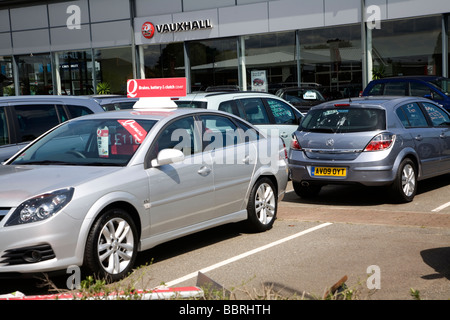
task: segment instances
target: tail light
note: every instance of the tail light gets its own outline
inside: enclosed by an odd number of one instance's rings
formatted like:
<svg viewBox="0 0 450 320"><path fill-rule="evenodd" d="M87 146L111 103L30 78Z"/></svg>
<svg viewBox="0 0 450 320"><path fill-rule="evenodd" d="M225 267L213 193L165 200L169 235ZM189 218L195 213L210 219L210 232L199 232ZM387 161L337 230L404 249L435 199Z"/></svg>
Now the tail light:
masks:
<svg viewBox="0 0 450 320"><path fill-rule="evenodd" d="M294 150L300 150L302 149L295 134L292 136L291 145L290 143L290 148Z"/></svg>
<svg viewBox="0 0 450 320"><path fill-rule="evenodd" d="M396 135L389 133L382 133L377 135L367 144L367 145L364 150L365 151L380 151L385 150L391 147L394 143Z"/></svg>

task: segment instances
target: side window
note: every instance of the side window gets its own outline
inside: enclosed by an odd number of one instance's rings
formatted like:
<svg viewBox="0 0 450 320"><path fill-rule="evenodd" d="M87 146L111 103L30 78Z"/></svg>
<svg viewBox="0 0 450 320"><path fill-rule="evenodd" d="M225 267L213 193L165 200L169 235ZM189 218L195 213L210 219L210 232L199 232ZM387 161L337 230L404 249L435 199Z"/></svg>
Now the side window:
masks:
<svg viewBox="0 0 450 320"><path fill-rule="evenodd" d="M269 118L263 102L260 98L249 98L247 99L242 99L240 100L242 104L245 115L247 121L253 124L270 124Z"/></svg>
<svg viewBox="0 0 450 320"><path fill-rule="evenodd" d="M72 118L76 118L77 117L86 115L94 113L92 110L84 106L76 105L69 105L65 106L67 107Z"/></svg>
<svg viewBox="0 0 450 320"><path fill-rule="evenodd" d="M377 83L371 88L368 94L369 95L378 96L376 95L381 95L383 94L384 84L382 83Z"/></svg>
<svg viewBox="0 0 450 320"><path fill-rule="evenodd" d="M200 149L195 141L195 130L194 119L191 117L187 117L175 120L162 130L152 147L150 154L150 159L155 159L159 151L169 148L174 148L182 151L185 156L189 156L200 151Z"/></svg>
<svg viewBox="0 0 450 320"><path fill-rule="evenodd" d="M7 122L4 108L2 107L0 107L0 146L3 145L9 144L9 138Z"/></svg>
<svg viewBox="0 0 450 320"><path fill-rule="evenodd" d="M426 95L430 95L431 93L431 91L429 87L422 83L412 82L410 82L410 86L411 96L423 97Z"/></svg>
<svg viewBox="0 0 450 320"><path fill-rule="evenodd" d="M429 126L426 119L425 116L420 108L417 103L412 103L399 107L396 111L397 115L405 127L406 128L425 127Z"/></svg>
<svg viewBox="0 0 450 320"><path fill-rule="evenodd" d="M384 96L385 95L404 96L407 95L407 89L406 91L407 86L407 82L390 82L385 84L384 92Z"/></svg>
<svg viewBox="0 0 450 320"><path fill-rule="evenodd" d="M18 105L13 107L15 111L19 126L19 142L25 142L30 141L36 138L43 133L50 129L59 124L59 119L54 105Z"/></svg>
<svg viewBox="0 0 450 320"><path fill-rule="evenodd" d="M267 102L272 113L274 117L276 125L277 124L296 124L296 119L295 115L290 106L278 100L274 99L266 99Z"/></svg>
<svg viewBox="0 0 450 320"><path fill-rule="evenodd" d="M450 116L438 107L433 104L424 102L422 104L424 107L430 118L432 122L433 126L437 127L440 126L449 126L450 124Z"/></svg>
<svg viewBox="0 0 450 320"><path fill-rule="evenodd" d="M234 100L228 100L230 101L225 101L220 103L218 109L218 110L230 113L235 115L240 116L237 108L236 101Z"/></svg>
<svg viewBox="0 0 450 320"><path fill-rule="evenodd" d="M202 137L203 144L204 150L211 150L237 144L241 141L239 132L236 125L228 118L226 117L214 115L203 115L199 117L201 121L203 130Z"/></svg>

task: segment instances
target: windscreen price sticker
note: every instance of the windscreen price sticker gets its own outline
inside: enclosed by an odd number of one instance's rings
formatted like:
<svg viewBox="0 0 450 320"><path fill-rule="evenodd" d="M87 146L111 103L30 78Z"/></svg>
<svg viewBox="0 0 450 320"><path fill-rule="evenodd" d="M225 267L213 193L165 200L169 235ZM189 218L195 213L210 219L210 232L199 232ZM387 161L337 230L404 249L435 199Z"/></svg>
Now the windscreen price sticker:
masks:
<svg viewBox="0 0 450 320"><path fill-rule="evenodd" d="M181 77L179 78L166 78L144 79L131 79L127 81L127 96L130 98L153 97L175 97L186 96L186 77Z"/></svg>
<svg viewBox="0 0 450 320"><path fill-rule="evenodd" d="M109 131L108 127L105 126L104 128L98 128L97 131L97 141L99 157L106 158L109 156Z"/></svg>

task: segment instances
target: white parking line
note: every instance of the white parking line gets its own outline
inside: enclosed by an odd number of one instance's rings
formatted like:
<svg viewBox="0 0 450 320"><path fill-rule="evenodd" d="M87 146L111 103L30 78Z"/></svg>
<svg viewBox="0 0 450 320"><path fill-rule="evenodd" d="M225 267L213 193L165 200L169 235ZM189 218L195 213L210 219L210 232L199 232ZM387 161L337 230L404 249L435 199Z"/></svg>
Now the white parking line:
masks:
<svg viewBox="0 0 450 320"><path fill-rule="evenodd" d="M432 212L438 212L450 206L450 202L448 202L432 210Z"/></svg>
<svg viewBox="0 0 450 320"><path fill-rule="evenodd" d="M198 272L205 273L244 258L262 251L275 246L312 232L327 226L331 225L333 223L324 223L319 225L300 232L279 240L266 245L246 252L218 263L202 269L189 274L169 282L165 283L166 286L171 287L182 282L193 278L197 276Z"/></svg>

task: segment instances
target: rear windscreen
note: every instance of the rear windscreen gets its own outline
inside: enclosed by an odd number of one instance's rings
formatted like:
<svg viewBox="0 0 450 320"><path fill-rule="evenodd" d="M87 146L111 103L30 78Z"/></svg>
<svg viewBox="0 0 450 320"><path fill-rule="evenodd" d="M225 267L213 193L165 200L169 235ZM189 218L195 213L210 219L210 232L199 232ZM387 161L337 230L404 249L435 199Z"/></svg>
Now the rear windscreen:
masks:
<svg viewBox="0 0 450 320"><path fill-rule="evenodd" d="M331 133L342 132L358 132L382 130L386 129L385 111L381 109L361 108L353 108L335 108L310 110L300 125L300 130L314 132L327 132Z"/></svg>

